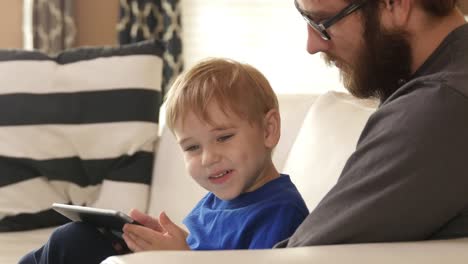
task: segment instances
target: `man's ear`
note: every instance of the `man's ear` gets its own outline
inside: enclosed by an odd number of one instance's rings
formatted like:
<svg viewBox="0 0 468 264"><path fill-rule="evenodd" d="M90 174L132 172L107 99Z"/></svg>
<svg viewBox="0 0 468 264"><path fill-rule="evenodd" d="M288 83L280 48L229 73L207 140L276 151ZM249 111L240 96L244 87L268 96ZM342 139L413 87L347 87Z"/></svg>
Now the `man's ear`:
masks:
<svg viewBox="0 0 468 264"><path fill-rule="evenodd" d="M280 115L278 109L271 109L265 114L264 121L264 143L267 148L273 149L277 144L279 140L281 132L281 122Z"/></svg>
<svg viewBox="0 0 468 264"><path fill-rule="evenodd" d="M410 18L411 11L414 6L414 0L384 0L383 3L384 7L382 11L381 9L382 15L382 21L386 28L391 28L402 29L406 28Z"/></svg>

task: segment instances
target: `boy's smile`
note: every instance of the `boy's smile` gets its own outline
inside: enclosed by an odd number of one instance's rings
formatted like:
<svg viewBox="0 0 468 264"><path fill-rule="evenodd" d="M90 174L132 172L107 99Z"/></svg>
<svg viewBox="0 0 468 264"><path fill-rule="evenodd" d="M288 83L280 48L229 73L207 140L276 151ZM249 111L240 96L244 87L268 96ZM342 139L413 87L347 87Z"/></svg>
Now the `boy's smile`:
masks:
<svg viewBox="0 0 468 264"><path fill-rule="evenodd" d="M181 120L175 123L174 133L184 153L185 163L189 173L197 183L223 200L231 200L243 193L253 191L260 187L265 183L279 176L271 161L271 151L272 147L266 129L263 124L251 124L245 118L241 118L229 111L223 112L217 103L208 103L207 111L211 120L207 121L202 120L191 111Z"/></svg>
<svg viewBox="0 0 468 264"><path fill-rule="evenodd" d="M232 170L225 170L219 173L215 173L209 177L209 179L212 183L217 184L221 184L227 181L232 175L234 171Z"/></svg>

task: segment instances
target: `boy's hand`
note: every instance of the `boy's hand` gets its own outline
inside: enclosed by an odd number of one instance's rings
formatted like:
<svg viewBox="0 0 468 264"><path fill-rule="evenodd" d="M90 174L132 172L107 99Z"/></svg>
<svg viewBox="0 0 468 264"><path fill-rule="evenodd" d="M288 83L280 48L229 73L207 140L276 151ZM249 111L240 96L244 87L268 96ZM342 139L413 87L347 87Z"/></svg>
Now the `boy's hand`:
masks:
<svg viewBox="0 0 468 264"><path fill-rule="evenodd" d="M154 218L149 215L143 213L136 209L132 209L129 214L130 217L136 221L144 226L159 232L164 232L164 230L160 224L158 219Z"/></svg>
<svg viewBox="0 0 468 264"><path fill-rule="evenodd" d="M128 247L135 252L151 250L190 250L186 242L186 238L188 234L185 230L173 223L163 211L160 215L159 221L146 215L147 216L140 219L144 220L148 220L147 217L157 221L159 225L159 228L155 228L154 221L146 222L152 224L147 225L141 222L136 218L133 218L146 226L126 224L123 229L124 232L123 237Z"/></svg>

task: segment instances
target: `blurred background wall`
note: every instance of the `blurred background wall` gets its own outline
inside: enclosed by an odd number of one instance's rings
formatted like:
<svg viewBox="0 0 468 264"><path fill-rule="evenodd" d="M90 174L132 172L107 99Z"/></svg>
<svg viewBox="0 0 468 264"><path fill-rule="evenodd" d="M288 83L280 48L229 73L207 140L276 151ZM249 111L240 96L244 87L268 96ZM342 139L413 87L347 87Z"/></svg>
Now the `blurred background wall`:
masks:
<svg viewBox="0 0 468 264"><path fill-rule="evenodd" d="M80 0L74 2L74 6L75 22L78 29L76 41L76 46L91 45L109 45L117 43L117 38L115 28L118 18L119 5L118 0L108 0L104 1L100 0ZM23 44L22 27L23 1L19 0L0 0L0 48L22 48Z"/></svg>
<svg viewBox="0 0 468 264"><path fill-rule="evenodd" d="M76 45L92 45L115 44L117 43L115 28L118 18L118 11L119 5L117 0L95 1L97 0L80 0L75 2L74 6L77 28L78 28ZM23 1L19 0L0 0L0 48L22 48L22 17ZM462 0L460 3L462 9L468 14L468 0Z"/></svg>
<svg viewBox="0 0 468 264"><path fill-rule="evenodd" d="M22 33L21 29L22 25L22 8L23 6L22 1L16 0L2 0L0 3L0 48L22 48Z"/></svg>
<svg viewBox="0 0 468 264"><path fill-rule="evenodd" d="M317 93L333 90L345 91L340 81L336 67L326 67L319 54L310 56L305 50L306 36L306 25L289 0L181 0L183 32L182 37L184 44L183 58L185 66L189 67L202 58L209 56L228 57L249 63L261 70L270 81L275 91L281 93L306 93L313 92ZM119 16L119 0L73 0L73 10L77 32L75 46L102 45L113 45L118 43L116 27ZM23 20L23 0L0 0L0 48L23 48L22 28ZM468 14L468 0L460 0L460 4L465 13Z"/></svg>

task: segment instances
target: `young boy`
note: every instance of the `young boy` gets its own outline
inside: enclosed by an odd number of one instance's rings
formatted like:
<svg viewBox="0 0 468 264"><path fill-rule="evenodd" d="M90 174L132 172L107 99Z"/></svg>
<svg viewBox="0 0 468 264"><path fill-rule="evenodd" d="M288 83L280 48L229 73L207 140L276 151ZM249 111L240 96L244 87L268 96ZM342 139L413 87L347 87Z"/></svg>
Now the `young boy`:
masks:
<svg viewBox="0 0 468 264"><path fill-rule="evenodd" d="M174 250L253 249L270 248L278 242L289 237L308 214L308 209L288 175L279 174L272 162L271 154L280 137L280 117L277 99L266 78L256 69L246 64L224 59L211 59L198 64L178 78L168 93L166 104L166 119L168 127L172 130L184 154L185 164L190 175L197 183L209 191L183 221L189 232L173 223L163 211L158 219L137 211L132 211L129 215L144 226L126 224L123 230L123 239L130 250L134 252L149 250ZM24 257L20 263L97 263L108 256L127 252L120 250L94 228L78 223L72 223L56 230L44 247Z"/></svg>
<svg viewBox="0 0 468 264"><path fill-rule="evenodd" d="M259 71L248 65L229 60L219 59L212 59L200 63L178 78L168 93L166 104L166 119L168 127L172 130L184 153L185 163L189 173L195 181L209 192L185 219L184 223L190 231L188 235L181 229L172 224L163 231L154 231L151 235L141 226L129 225L124 228L124 237L130 249L134 251L157 249L225 249L270 248L276 243L290 236L307 215L308 211L299 193L287 175L280 175L272 163L271 154L280 137L280 118L277 99L267 80ZM160 218L161 224L169 223L163 213ZM168 230L177 230L173 234Z"/></svg>

